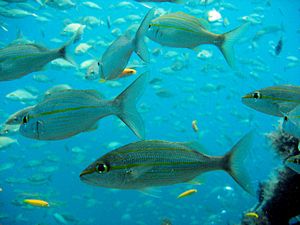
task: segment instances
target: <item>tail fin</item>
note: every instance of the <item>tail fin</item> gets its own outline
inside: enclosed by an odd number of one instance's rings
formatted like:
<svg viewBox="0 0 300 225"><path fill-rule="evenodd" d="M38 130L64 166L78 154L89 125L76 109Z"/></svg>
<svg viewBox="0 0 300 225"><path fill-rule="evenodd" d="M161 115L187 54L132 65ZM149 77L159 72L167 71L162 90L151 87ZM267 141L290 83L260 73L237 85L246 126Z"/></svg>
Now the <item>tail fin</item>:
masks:
<svg viewBox="0 0 300 225"><path fill-rule="evenodd" d="M234 50L233 46L236 42L245 32L249 26L249 23L246 23L233 30L226 33L222 34L223 40L220 44L217 44L217 45L224 56L227 62L230 67L234 68L235 64L234 54Z"/></svg>
<svg viewBox="0 0 300 225"><path fill-rule="evenodd" d="M247 134L236 143L232 148L223 158L223 169L229 173L233 178L244 190L253 195L255 194L251 184L248 175L243 167L243 159L245 158L247 151L250 147L251 146L253 133L251 131Z"/></svg>
<svg viewBox="0 0 300 225"><path fill-rule="evenodd" d="M67 54L68 50L67 49L73 44L79 41L83 32L84 26L81 26L74 34L69 41L68 41L58 50L59 56L60 57L73 64L73 65L77 65L76 64L73 59L68 56Z"/></svg>
<svg viewBox="0 0 300 225"><path fill-rule="evenodd" d="M120 95L116 97L114 101L117 107L118 107L117 116L136 134L139 138L143 139L145 134L144 128L144 124L142 119L136 108L136 103L137 101L141 96L146 85L146 82L148 78L148 72L146 72L138 77L132 84L123 91Z"/></svg>
<svg viewBox="0 0 300 225"><path fill-rule="evenodd" d="M154 16L155 10L155 8L151 8L153 9L150 9L144 18L136 33L135 37L133 41L134 47L134 49L137 55L145 62L149 62L150 60L149 52L144 40L144 37L149 27L149 25Z"/></svg>

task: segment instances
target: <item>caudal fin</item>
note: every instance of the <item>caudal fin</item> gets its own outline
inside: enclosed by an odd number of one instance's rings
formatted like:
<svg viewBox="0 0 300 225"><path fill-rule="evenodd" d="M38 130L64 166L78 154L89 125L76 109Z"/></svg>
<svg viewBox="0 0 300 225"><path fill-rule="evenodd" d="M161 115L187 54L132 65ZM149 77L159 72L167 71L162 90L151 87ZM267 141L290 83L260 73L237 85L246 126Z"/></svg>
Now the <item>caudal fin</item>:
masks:
<svg viewBox="0 0 300 225"><path fill-rule="evenodd" d="M253 133L251 131L247 134L236 143L232 148L223 158L223 169L229 173L233 178L244 190L253 195L254 195L254 191L250 182L250 179L243 165L243 159L245 159L247 152L247 151L251 146Z"/></svg>
<svg viewBox="0 0 300 225"><path fill-rule="evenodd" d="M217 45L222 53L224 55L225 59L230 67L234 68L235 64L235 60L234 51L233 45L239 40L249 27L249 23L246 23L242 25L233 30L226 33L222 34L223 38L222 37L223 41L219 44L217 44Z"/></svg>
<svg viewBox="0 0 300 225"><path fill-rule="evenodd" d="M136 108L136 104L138 100L141 96L145 88L147 82L146 82L148 78L148 72L146 72L138 77L132 84L123 91L120 95L115 98L114 102L118 109L116 115L135 133L139 138L143 139L145 135L143 119L142 118L138 112Z"/></svg>
<svg viewBox="0 0 300 225"><path fill-rule="evenodd" d="M76 62L66 53L69 52L68 48L73 44L79 41L84 30L85 26L81 26L71 38L70 40L65 43L62 47L58 49L59 57L64 59L74 65L76 65Z"/></svg>
<svg viewBox="0 0 300 225"><path fill-rule="evenodd" d="M148 49L144 40L144 36L145 36L147 31L149 27L149 25L154 16L155 10L155 8L153 8L148 11L148 12L141 23L136 33L135 37L133 41L134 46L134 50L139 57L145 62L149 62L150 60Z"/></svg>

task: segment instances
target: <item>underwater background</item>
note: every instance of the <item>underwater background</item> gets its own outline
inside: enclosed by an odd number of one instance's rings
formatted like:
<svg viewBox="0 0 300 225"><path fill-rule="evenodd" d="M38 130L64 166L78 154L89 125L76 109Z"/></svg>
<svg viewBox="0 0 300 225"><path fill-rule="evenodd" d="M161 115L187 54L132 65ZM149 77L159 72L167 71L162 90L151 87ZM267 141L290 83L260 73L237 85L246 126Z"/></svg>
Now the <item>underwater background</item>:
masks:
<svg viewBox="0 0 300 225"><path fill-rule="evenodd" d="M19 79L0 83L1 112L0 117L1 122L5 121L9 115L28 105L32 105L42 99L45 92L54 85L67 84L76 89L96 89L108 99L112 99L122 91L140 74L145 71L150 71L149 83L138 104L138 109L141 113L145 124L146 138L180 142L198 141L209 155L223 155L246 133L251 130L255 131L253 146L244 162L256 188L259 182L272 176L273 169L281 165L280 161L275 157L265 135L278 127L278 118L264 115L243 105L241 101L242 96L254 90L278 84L289 84L300 85L299 73L300 23L300 1L292 0L208 1L206 5L198 2L186 4L156 3L146 2L146 6L154 7L169 12L182 11L197 17L207 18L207 12L215 8L223 17L218 21L211 23L211 30L221 34L240 25L247 19L252 24L245 35L235 44L236 70L232 70L227 64L219 50L215 46L203 45L196 50L174 48L162 46L150 40L146 43L151 54L151 62L145 66L134 53L128 65L143 65L136 67L137 74L116 81L101 83L84 79L86 69L80 69L80 63L86 60L100 57L110 43L132 25L138 26L148 9L145 5L134 1L129 1L125 4L118 0L104 1L93 1L102 8L92 8L84 5L82 0L72 1L77 5L66 10L42 6L37 2L28 0L27 4L34 7L29 10L36 15L19 18L10 18L1 16L0 43L2 48L15 40L20 31L26 39L50 48L58 48L71 37L61 34L64 27L70 23L84 23L84 16L95 16L100 22L95 25L88 24L79 43L89 43L93 47L86 52L79 54L74 53L74 49L78 43L73 46L71 56L78 66L62 67L49 63L44 70L30 74ZM16 143L0 151L0 224L125 224L161 224L165 218L176 224L238 224L245 212L257 202L256 197L248 194L225 172L209 172L198 177L199 185L186 183L140 191L132 190L116 190L88 185L80 181L79 174L88 165L104 154L116 148L138 140L136 136L114 115L101 120L97 129L89 132L85 132L67 139L58 141L40 141L26 138L17 133L9 137L16 139ZM28 101L8 99L6 95L18 89L25 89L37 97ZM34 198L46 200L51 206L46 208L32 207L22 203L25 198ZM195 187L199 192L185 198L177 199L178 194ZM273 31L255 39L256 32L270 26L278 27ZM283 41L282 51L277 57L274 53L274 48L281 37ZM201 57L197 54L204 49L212 53L212 57ZM197 120L199 129L197 133L192 130L192 120ZM18 4L10 3L5 7L18 8ZM36 79L36 75L45 75L47 79ZM57 219L57 215L63 216L64 221ZM230 22L224 25L224 17Z"/></svg>

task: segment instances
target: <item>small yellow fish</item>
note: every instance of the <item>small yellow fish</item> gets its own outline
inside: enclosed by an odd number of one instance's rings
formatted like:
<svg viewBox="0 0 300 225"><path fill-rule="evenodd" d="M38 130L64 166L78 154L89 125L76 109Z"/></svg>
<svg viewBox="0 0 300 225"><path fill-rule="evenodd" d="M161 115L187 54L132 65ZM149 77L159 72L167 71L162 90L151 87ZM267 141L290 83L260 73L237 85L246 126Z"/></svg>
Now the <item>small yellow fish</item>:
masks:
<svg viewBox="0 0 300 225"><path fill-rule="evenodd" d="M197 192L197 189L192 189L188 190L184 192L177 196L177 200L179 198L182 198L190 195Z"/></svg>
<svg viewBox="0 0 300 225"><path fill-rule="evenodd" d="M193 120L192 123L192 127L194 131L194 132L198 132L199 128L198 130L197 121L198 120Z"/></svg>
<svg viewBox="0 0 300 225"><path fill-rule="evenodd" d="M249 212L244 215L251 218L255 218L258 219L259 217L257 213L253 212Z"/></svg>
<svg viewBox="0 0 300 225"><path fill-rule="evenodd" d="M129 68L125 68L122 73L118 76L120 78L135 74L136 74L136 70L134 69Z"/></svg>
<svg viewBox="0 0 300 225"><path fill-rule="evenodd" d="M136 70L134 69L129 68L125 68L122 73L117 76L117 78L121 78L126 77L131 75L136 74ZM101 83L107 82L106 81L106 80L102 78L98 81Z"/></svg>
<svg viewBox="0 0 300 225"><path fill-rule="evenodd" d="M41 207L49 207L49 203L45 201L36 199L26 199L25 198L24 203L30 204L29 205Z"/></svg>

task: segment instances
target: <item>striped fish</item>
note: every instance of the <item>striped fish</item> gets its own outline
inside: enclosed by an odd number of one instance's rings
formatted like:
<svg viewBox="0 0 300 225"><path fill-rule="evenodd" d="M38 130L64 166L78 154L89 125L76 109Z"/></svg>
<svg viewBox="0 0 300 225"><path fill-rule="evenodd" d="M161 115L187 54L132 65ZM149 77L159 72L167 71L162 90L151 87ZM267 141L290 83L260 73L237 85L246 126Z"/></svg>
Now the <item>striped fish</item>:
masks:
<svg viewBox="0 0 300 225"><path fill-rule="evenodd" d="M254 91L249 93L242 97L242 102L249 107L261 112L275 116L283 117L297 106L300 104L300 86L290 85L281 85L277 86L273 86Z"/></svg>
<svg viewBox="0 0 300 225"><path fill-rule="evenodd" d="M66 53L69 46L78 40L81 33L79 30L68 42L61 47L57 49L49 49L44 47L40 45L29 43L23 43L11 44L1 49L0 50L0 81L7 81L17 79L22 77L30 73L42 70L46 64L58 58L63 58L73 63L75 63L67 57Z"/></svg>
<svg viewBox="0 0 300 225"><path fill-rule="evenodd" d="M217 34L210 32L207 28L207 23L204 19L199 19L195 17L182 12L175 12L177 13L172 13L161 16L151 21L148 31L147 36L154 41L160 44L167 46L181 48L189 48L193 49L203 44L212 44L217 46L220 50L224 56L228 64L232 67L234 67L234 58L233 45L243 34L246 30L249 24L245 24L235 29L224 34Z"/></svg>
<svg viewBox="0 0 300 225"><path fill-rule="evenodd" d="M122 189L140 189L155 186L159 186L170 185L190 181L202 173L217 170L223 170L229 173L242 188L252 194L252 189L250 183L248 183L248 177L242 168L242 160L246 151L251 143L251 132L242 138L226 155L221 157L209 156L200 152L200 145L196 143L182 143L157 140L151 140L135 142L119 148L108 153L98 159L81 172L80 176L81 180L89 184L104 187Z"/></svg>
<svg viewBox="0 0 300 225"><path fill-rule="evenodd" d="M142 119L137 111L135 106L145 87L147 76L147 72L137 78L132 84L113 100L104 100L96 90L65 90L60 92L56 92L49 95L40 103L39 103L23 117L22 123L19 130L22 135L31 138L41 140L57 140L67 138L82 132L88 131L92 129L97 121L102 118L113 114L118 116L138 137L143 138L144 134L144 128Z"/></svg>
<svg viewBox="0 0 300 225"><path fill-rule="evenodd" d="M134 38L131 38L128 33L125 34L117 38L106 50L103 54L101 60L93 63L87 70L86 79L91 80L98 78L102 78L102 80L112 80L117 79L126 67L131 56L134 51L144 62L149 62L149 55L147 47L144 41L144 37L147 30L150 22L154 15L155 9L151 9L146 15L140 25L136 33Z"/></svg>

